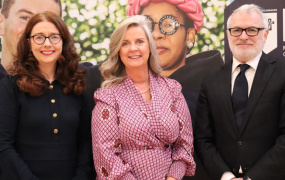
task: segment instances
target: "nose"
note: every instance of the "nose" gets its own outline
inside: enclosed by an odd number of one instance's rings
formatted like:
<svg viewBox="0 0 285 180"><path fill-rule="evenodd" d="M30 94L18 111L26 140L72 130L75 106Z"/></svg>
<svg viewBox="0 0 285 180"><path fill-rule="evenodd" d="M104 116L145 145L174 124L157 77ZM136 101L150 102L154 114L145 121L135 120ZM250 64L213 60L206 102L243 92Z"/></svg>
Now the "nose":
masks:
<svg viewBox="0 0 285 180"><path fill-rule="evenodd" d="M159 30L159 25L157 24L155 24L153 30L152 34L153 38L155 41L158 40L165 39L165 35L161 33L160 28Z"/></svg>
<svg viewBox="0 0 285 180"><path fill-rule="evenodd" d="M248 39L249 36L247 35L245 31L244 30L240 36L240 40L241 39L243 40Z"/></svg>
<svg viewBox="0 0 285 180"><path fill-rule="evenodd" d="M51 42L50 42L49 38L46 37L45 42L43 44L46 46L51 46Z"/></svg>
<svg viewBox="0 0 285 180"><path fill-rule="evenodd" d="M130 49L131 51L135 51L138 50L137 45L134 43L132 43Z"/></svg>

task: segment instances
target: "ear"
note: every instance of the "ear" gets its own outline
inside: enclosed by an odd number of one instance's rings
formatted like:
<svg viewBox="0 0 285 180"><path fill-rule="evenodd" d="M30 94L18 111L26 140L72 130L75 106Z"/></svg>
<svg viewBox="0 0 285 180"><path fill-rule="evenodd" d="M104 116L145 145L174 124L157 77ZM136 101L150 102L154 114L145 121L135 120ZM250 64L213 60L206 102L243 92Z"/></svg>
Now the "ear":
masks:
<svg viewBox="0 0 285 180"><path fill-rule="evenodd" d="M268 38L269 31L267 28L264 34L264 38L266 42L267 36Z"/></svg>
<svg viewBox="0 0 285 180"><path fill-rule="evenodd" d="M4 28L5 18L0 12L0 36L4 36Z"/></svg>
<svg viewBox="0 0 285 180"><path fill-rule="evenodd" d="M229 30L226 30L227 39L229 39L230 34Z"/></svg>
<svg viewBox="0 0 285 180"><path fill-rule="evenodd" d="M186 46L190 49L192 49L193 45L194 45L195 41L196 30L194 28L190 28L187 30L186 37ZM192 44L192 47L189 47L189 44Z"/></svg>

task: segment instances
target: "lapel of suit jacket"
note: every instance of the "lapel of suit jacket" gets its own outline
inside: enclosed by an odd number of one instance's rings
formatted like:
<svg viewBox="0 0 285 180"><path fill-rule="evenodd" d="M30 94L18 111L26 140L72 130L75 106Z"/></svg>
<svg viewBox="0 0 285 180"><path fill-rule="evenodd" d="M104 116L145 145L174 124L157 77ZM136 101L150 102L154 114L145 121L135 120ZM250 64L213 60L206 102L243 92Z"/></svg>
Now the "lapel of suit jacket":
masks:
<svg viewBox="0 0 285 180"><path fill-rule="evenodd" d="M265 88L272 74L276 68L276 65L274 64L275 60L269 57L265 54L263 53L260 59L256 72L253 82L245 113L244 118L241 125L239 133L239 135L241 135L252 114L253 111Z"/></svg>
<svg viewBox="0 0 285 180"><path fill-rule="evenodd" d="M237 135L238 133L238 129L236 125L235 119L233 113L231 97L231 85L232 67L232 59L231 61L226 63L221 69L221 74L220 72L218 81L220 90L221 94L220 98L221 97L223 105L220 107L223 107L225 112L227 112L227 121L229 121L233 128Z"/></svg>

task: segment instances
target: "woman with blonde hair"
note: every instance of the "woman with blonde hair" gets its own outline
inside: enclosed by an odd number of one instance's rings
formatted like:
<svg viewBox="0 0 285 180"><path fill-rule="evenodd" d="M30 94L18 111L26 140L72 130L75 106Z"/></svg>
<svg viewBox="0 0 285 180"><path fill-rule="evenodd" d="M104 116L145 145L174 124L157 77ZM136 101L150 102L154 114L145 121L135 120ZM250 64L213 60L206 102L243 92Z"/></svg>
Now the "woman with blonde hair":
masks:
<svg viewBox="0 0 285 180"><path fill-rule="evenodd" d="M196 106L201 85L204 76L208 73L222 66L224 63L220 53L218 50L212 50L200 52L196 54L193 54L192 50L197 44L195 42L198 37L203 25L205 19L200 0L128 0L129 5L127 11L128 16L138 15L143 15L147 17L147 19L151 26L152 33L161 61L160 65L163 69L161 75L177 81L182 85L182 92L185 98L191 114L193 127L195 127L196 111ZM197 166L195 176L193 177L187 177L183 179L200 180L210 180L210 177L202 165L196 154L193 155Z"/></svg>
<svg viewBox="0 0 285 180"><path fill-rule="evenodd" d="M111 36L110 49L110 58L99 67L105 80L102 84L101 88L95 92L94 97L96 105L92 113L92 123L91 127L92 131L93 153L94 162L97 173L97 179L165 179L170 180L177 179L182 179L184 175L194 176L196 166L192 156L193 152L193 137L190 113L185 100L181 92L181 87L179 83L173 80L160 76L161 69L159 65L159 58L149 26L144 17L138 15L126 19L118 26Z"/></svg>

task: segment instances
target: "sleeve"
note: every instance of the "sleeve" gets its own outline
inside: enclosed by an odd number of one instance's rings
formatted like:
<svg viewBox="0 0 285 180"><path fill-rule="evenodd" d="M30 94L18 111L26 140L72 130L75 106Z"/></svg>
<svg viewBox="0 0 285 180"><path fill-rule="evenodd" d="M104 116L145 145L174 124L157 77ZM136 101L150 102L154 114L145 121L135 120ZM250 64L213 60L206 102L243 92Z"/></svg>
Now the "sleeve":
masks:
<svg viewBox="0 0 285 180"><path fill-rule="evenodd" d="M231 169L227 165L220 155L215 146L214 133L213 123L209 105L207 95L207 88L206 86L207 78L204 78L201 88L200 94L198 99L196 115L195 131L194 138L194 143L196 150L197 154L202 162L202 163L211 177L215 179L220 179L225 172L231 172ZM208 90L211 91L211 89Z"/></svg>
<svg viewBox="0 0 285 180"><path fill-rule="evenodd" d="M92 151L91 130L91 117L88 111L87 107L87 103L86 99L82 96L82 105L83 103L82 109L80 113L80 122L78 138L78 161L76 171L76 176L72 179L75 180L90 180L95 178L95 172L93 164Z"/></svg>
<svg viewBox="0 0 285 180"><path fill-rule="evenodd" d="M121 141L119 132L119 128L117 118L117 105L111 89L100 89L95 92L94 97L96 105L92 113L92 122L91 129L92 135L93 157L98 180L105 179L110 179L131 180L136 179L132 174L132 168L130 165L120 158L120 153L122 152L121 145Z"/></svg>
<svg viewBox="0 0 285 180"><path fill-rule="evenodd" d="M38 178L34 176L26 164L22 159L17 152L15 148L15 139L17 128L18 115L19 111L18 100L17 96L18 90L15 78L5 77L2 81L0 87L0 136L0 168L1 172L0 174L0 178L4 180L13 179L18 179L20 176L22 180L37 180Z"/></svg>
<svg viewBox="0 0 285 180"><path fill-rule="evenodd" d="M279 117L280 117L278 125L274 130L278 132L274 146L271 147L255 164L246 174L248 177L254 180L257 179L285 179L285 163L284 159L285 155L285 85L283 85L282 93L281 95L280 102ZM283 68L282 71L284 70ZM278 111L277 109L276 112Z"/></svg>
<svg viewBox="0 0 285 180"><path fill-rule="evenodd" d="M193 157L194 150L193 143L193 133L190 113L185 99L181 91L181 86L178 82L174 80L170 80L169 86L174 100L174 107L179 120L179 124L180 132L179 136L173 146L172 158L173 162L171 166L167 175L173 177L177 179L182 179L184 175L190 176L194 176L196 167Z"/></svg>

